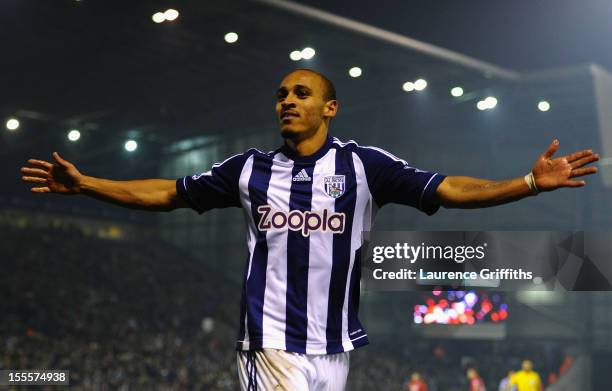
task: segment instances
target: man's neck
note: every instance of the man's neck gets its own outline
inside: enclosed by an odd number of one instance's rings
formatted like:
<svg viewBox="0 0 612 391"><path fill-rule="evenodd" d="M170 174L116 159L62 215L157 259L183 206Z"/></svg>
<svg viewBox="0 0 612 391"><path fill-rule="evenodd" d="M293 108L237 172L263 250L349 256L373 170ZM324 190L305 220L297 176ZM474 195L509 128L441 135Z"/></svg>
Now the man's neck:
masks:
<svg viewBox="0 0 612 391"><path fill-rule="evenodd" d="M297 141L286 139L286 145L295 152L298 156L303 157L311 156L319 150L326 142L328 133L326 128L320 128L314 135L303 140Z"/></svg>

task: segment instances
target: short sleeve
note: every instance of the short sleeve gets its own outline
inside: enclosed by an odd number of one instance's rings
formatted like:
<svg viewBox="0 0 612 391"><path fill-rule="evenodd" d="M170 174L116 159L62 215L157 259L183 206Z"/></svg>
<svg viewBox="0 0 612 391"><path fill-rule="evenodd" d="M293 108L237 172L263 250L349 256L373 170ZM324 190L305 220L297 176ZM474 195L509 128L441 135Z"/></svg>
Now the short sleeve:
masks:
<svg viewBox="0 0 612 391"><path fill-rule="evenodd" d="M216 208L240 207L239 182L240 176L245 163L252 153L248 152L230 157L221 163L214 164L210 170L205 172L183 177L177 179L176 184L177 192L185 201L190 207L200 213Z"/></svg>
<svg viewBox="0 0 612 391"><path fill-rule="evenodd" d="M412 206L430 215L434 214L439 208L435 195L438 187L445 177L441 174L422 170L411 166L405 161L380 148L359 146L356 152L363 163L371 194L379 207L392 203Z"/></svg>

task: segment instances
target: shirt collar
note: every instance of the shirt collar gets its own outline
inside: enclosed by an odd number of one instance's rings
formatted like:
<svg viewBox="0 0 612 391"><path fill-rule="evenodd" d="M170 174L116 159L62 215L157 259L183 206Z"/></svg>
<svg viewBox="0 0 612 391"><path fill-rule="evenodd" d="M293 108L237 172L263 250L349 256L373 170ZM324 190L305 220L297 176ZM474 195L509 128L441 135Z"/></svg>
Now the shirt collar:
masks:
<svg viewBox="0 0 612 391"><path fill-rule="evenodd" d="M285 143L280 149L283 154L292 160L296 162L305 163L313 163L315 162L326 154L332 146L333 142L332 137L328 136L325 143L314 153L308 156L300 156L292 149Z"/></svg>

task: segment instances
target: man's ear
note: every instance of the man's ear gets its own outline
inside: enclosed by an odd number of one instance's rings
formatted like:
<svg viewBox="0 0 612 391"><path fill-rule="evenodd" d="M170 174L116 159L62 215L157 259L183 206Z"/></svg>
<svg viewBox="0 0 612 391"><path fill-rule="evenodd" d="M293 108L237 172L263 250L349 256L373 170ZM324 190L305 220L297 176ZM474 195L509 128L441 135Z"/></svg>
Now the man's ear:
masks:
<svg viewBox="0 0 612 391"><path fill-rule="evenodd" d="M325 117L335 117L337 113L338 109L338 104L337 100L330 100L325 103L324 109L324 113L323 113Z"/></svg>

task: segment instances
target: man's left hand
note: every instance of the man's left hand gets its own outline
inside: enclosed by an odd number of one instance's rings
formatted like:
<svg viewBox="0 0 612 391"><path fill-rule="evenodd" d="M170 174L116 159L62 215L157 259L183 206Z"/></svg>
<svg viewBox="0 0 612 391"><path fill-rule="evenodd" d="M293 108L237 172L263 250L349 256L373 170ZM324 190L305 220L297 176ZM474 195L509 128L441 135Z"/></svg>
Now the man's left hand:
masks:
<svg viewBox="0 0 612 391"><path fill-rule="evenodd" d="M535 163L532 169L536 185L539 191L551 191L561 187L581 187L587 183L583 180L573 180L573 178L596 173L599 168L592 166L584 167L585 165L599 160L599 155L595 154L590 149L572 153L568 155L556 158L552 158L557 151L559 146L559 140L554 140L549 147L538 159Z"/></svg>

